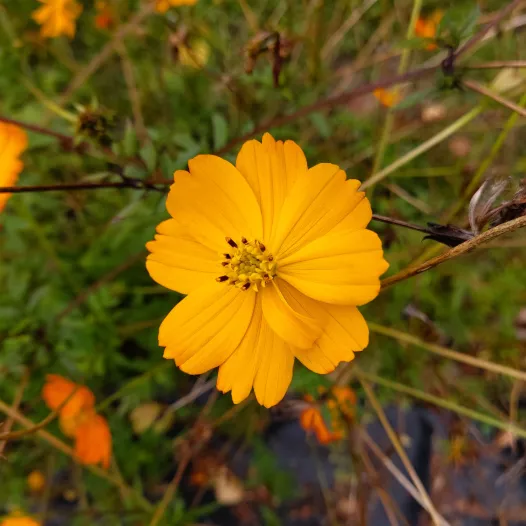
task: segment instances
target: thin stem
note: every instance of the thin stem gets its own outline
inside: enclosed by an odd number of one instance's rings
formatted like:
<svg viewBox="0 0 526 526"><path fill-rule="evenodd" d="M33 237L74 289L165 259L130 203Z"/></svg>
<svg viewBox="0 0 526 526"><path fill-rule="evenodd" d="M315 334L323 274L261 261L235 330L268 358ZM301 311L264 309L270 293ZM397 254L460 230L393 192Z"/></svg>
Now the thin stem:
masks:
<svg viewBox="0 0 526 526"><path fill-rule="evenodd" d="M162 182L143 181L139 179L126 178L126 181L116 182L84 183L78 183L51 185L13 186L9 187L0 187L0 193L35 193L56 191L77 190L93 190L106 188L127 188L143 190L153 190L163 192L167 192L166 186L172 183L172 181L160 181Z"/></svg>
<svg viewBox="0 0 526 526"><path fill-rule="evenodd" d="M415 487L390 459L386 456L370 436L364 429L360 429L360 434L362 439L371 450L375 456L379 459L391 474L410 495L425 509L429 512L427 505ZM449 526L449 523L440 516L440 526Z"/></svg>
<svg viewBox="0 0 526 526"><path fill-rule="evenodd" d="M504 18L506 18L516 8L521 4L523 0L514 0L503 8L493 20L493 21L472 37L454 53L456 58L464 54L483 40L490 31L498 26Z"/></svg>
<svg viewBox="0 0 526 526"><path fill-rule="evenodd" d="M471 356L434 344L426 342L417 337L407 333L371 322L369 325L370 330L375 333L384 335L402 342L416 346L443 357L467 364L482 369L498 374L501 374L519 380L526 381L526 373L516 369Z"/></svg>
<svg viewBox="0 0 526 526"><path fill-rule="evenodd" d="M361 185L360 190L364 190L376 184L395 171L448 138L470 122L482 112L485 106L481 104L470 111L455 121L450 125L417 147L407 153L382 170L372 176Z"/></svg>
<svg viewBox="0 0 526 526"><path fill-rule="evenodd" d="M503 422L497 419L479 412L460 405L443 397L438 397L411 387L360 370L358 374L363 378L373 383L387 387L396 391L424 401L451 411L477 421L511 433L522 438L526 438L526 429L523 429L511 423ZM357 372L355 367L354 372Z"/></svg>
<svg viewBox="0 0 526 526"><path fill-rule="evenodd" d="M471 70L484 69L493 69L516 68L526 68L526 61L522 60L513 60L509 61L492 61L484 63L463 66L463 69Z"/></svg>
<svg viewBox="0 0 526 526"><path fill-rule="evenodd" d="M383 163L384 156L392 131L394 120L393 108L389 107L386 114L383 128L378 147L374 160L371 175L372 176L380 169ZM406 34L406 39L409 40L414 37L414 29L420 13L422 5L422 0L414 0L410 19ZM402 52L398 69L398 74L404 74L407 70L411 52L410 48L405 48ZM395 93L398 94L399 88L395 88Z"/></svg>
<svg viewBox="0 0 526 526"><path fill-rule="evenodd" d="M519 117L518 113L514 112L508 119L492 146L488 155L482 161L468 186L461 197L443 219L442 223L448 223L461 211L463 207L469 200L479 185L484 175L497 156L505 142L509 134L514 127ZM519 105L523 108L526 104L526 93L520 98Z"/></svg>
<svg viewBox="0 0 526 526"><path fill-rule="evenodd" d="M59 451L74 459L76 458L74 450L69 446L44 429L40 429L36 431L35 435L42 439ZM12 418L26 428L31 428L35 427L35 423L12 408L0 400L0 410ZM110 474L101 468L95 465L84 465L83 467L97 476L106 480L117 487L122 486L122 483ZM133 495L142 508L147 511L151 510L152 506L143 496L134 489L124 485L127 495Z"/></svg>
<svg viewBox="0 0 526 526"><path fill-rule="evenodd" d="M376 214L373 214L372 219L376 221L401 227L406 228L428 234L432 234L431 230L427 228L400 220Z"/></svg>
<svg viewBox="0 0 526 526"><path fill-rule="evenodd" d="M27 386L29 379L29 371L26 367L18 386L11 408L16 411L18 410L22 401L23 395ZM0 436L0 459L3 455L3 452L8 440L12 434L10 431L14 422L14 418L9 417L7 421L2 425L2 431L4 431Z"/></svg>
<svg viewBox="0 0 526 526"><path fill-rule="evenodd" d="M447 251L442 254L430 259L419 265L407 268L388 278L382 280L382 290L394 284L429 270L451 259L472 251L479 246L501 236L515 231L526 226L526 216L523 216L493 228Z"/></svg>
<svg viewBox="0 0 526 526"><path fill-rule="evenodd" d="M462 84L466 87L493 100L517 113L526 118L526 110L519 105L503 97L497 93L472 80L467 79L462 81Z"/></svg>
<svg viewBox="0 0 526 526"><path fill-rule="evenodd" d="M9 124L13 124L36 133L53 137L57 139L61 142L68 147L71 147L73 143L73 137L51 130L47 128L32 124L26 122L8 118L0 115L0 122L4 122Z"/></svg>
<svg viewBox="0 0 526 526"><path fill-rule="evenodd" d="M361 376L360 372L354 369L370 403L373 407L384 429L401 460L422 499L426 504L426 508L430 515L435 525L441 526L441 518L434 506L427 492L418 475L414 469L396 433L389 422L376 396L365 378Z"/></svg>

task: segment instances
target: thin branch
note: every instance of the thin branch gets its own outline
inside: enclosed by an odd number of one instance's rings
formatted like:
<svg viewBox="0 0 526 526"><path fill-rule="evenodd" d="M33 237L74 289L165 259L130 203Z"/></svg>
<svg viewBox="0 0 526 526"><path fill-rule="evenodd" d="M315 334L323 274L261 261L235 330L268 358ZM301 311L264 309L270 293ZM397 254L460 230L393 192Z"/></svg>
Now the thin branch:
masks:
<svg viewBox="0 0 526 526"><path fill-rule="evenodd" d="M35 435L42 439L56 449L72 458L76 458L74 450L64 442L60 440L50 433L43 429L36 430ZM20 424L26 428L33 428L35 423L17 411L13 410L11 407L0 400L0 411L11 417ZM85 469L119 487L122 487L122 483L108 472L101 468L95 465L84 465ZM128 495L134 495L137 501L143 509L149 511L152 507L150 503L138 492L134 489L128 486L124 486L125 490Z"/></svg>
<svg viewBox="0 0 526 526"><path fill-rule="evenodd" d="M140 93L137 87L133 65L132 61L123 42L119 42L117 46L117 50L121 60L121 64L124 77L128 90L131 107L134 118L136 133L141 144L144 144L148 139L148 134L146 129L142 110Z"/></svg>
<svg viewBox="0 0 526 526"><path fill-rule="evenodd" d="M387 88L399 84L418 80L429 76L438 70L441 66L437 66L425 67L400 75L395 76L382 80L360 86L354 89L335 96L320 100L289 114L272 118L258 125L250 132L234 138L227 145L213 153L220 155L229 151L235 146L260 134L273 128L279 127L318 111L323 110L330 109L339 105L346 104L355 99L370 93L379 88Z"/></svg>
<svg viewBox="0 0 526 526"><path fill-rule="evenodd" d="M510 422L504 422L493 417L479 412L458 404L446 398L433 395L391 380L360 370L359 371L360 376L373 383L378 384L423 401L448 410L471 419L511 433L521 438L526 438L526 430ZM357 368L355 365L353 372L357 373Z"/></svg>
<svg viewBox="0 0 526 526"><path fill-rule="evenodd" d="M79 388L78 384L67 397L63 400L59 406L42 420L38 423L31 427L22 430L9 433L5 433L0 436L0 440L10 440L22 438L35 433L39 430L45 427L55 419L59 415L61 410L73 397Z"/></svg>
<svg viewBox="0 0 526 526"><path fill-rule="evenodd" d="M19 384L13 401L12 408L13 410L17 411L22 401L23 395L28 383L29 379L29 371L26 367ZM14 422L14 418L9 417L7 421L3 424L2 429L3 432L0 436L0 457L3 457L3 452L8 440L12 434L10 431Z"/></svg>
<svg viewBox="0 0 526 526"><path fill-rule="evenodd" d="M468 70L487 69L493 69L516 68L526 68L526 60L512 60L510 61L492 61L484 63L462 66L463 68Z"/></svg>
<svg viewBox="0 0 526 526"><path fill-rule="evenodd" d="M71 148L73 144L73 137L51 130L47 128L32 124L26 122L5 117L0 115L0 122L4 122L9 124L13 124L36 133L53 137L57 139L64 145L68 148Z"/></svg>
<svg viewBox="0 0 526 526"><path fill-rule="evenodd" d="M433 232L428 228L417 225L400 220L377 214L373 214L372 219L376 221L401 227L417 231L431 235Z"/></svg>
<svg viewBox="0 0 526 526"><path fill-rule="evenodd" d="M462 85L468 88L493 100L517 113L526 118L526 109L517 104L510 100L503 97L497 93L472 80L467 79L462 81Z"/></svg>
<svg viewBox="0 0 526 526"><path fill-rule="evenodd" d="M526 216L523 216L493 228L447 251L440 255L426 261L419 265L407 268L392 276L382 280L382 290L394 284L412 277L427 271L451 259L472 251L479 246L501 236L515 231L526 226Z"/></svg>
<svg viewBox="0 0 526 526"><path fill-rule="evenodd" d="M410 477L419 493L422 499L426 504L426 508L436 526L443 524L443 519L438 513L418 475L414 469L396 433L389 422L377 398L367 381L361 376L360 371L354 369L370 403L373 407L386 433L399 456Z"/></svg>
<svg viewBox="0 0 526 526"><path fill-rule="evenodd" d="M166 186L173 183L170 181L160 181L162 182L145 181L135 178L131 178L127 177L124 181L118 182L81 183L62 184L52 185L41 185L0 187L0 193L34 193L58 191L92 190L114 188L123 188L143 190L152 190L162 192L168 192Z"/></svg>
<svg viewBox="0 0 526 526"><path fill-rule="evenodd" d="M526 381L526 372L462 353L453 350L439 345L426 342L419 338L410 334L374 323L370 321L369 326L371 332L384 335L388 337L393 338L401 342L416 346L431 352L442 357L450 359L497 374L504 375L517 380Z"/></svg>
<svg viewBox="0 0 526 526"><path fill-rule="evenodd" d="M374 454L383 464L391 474L410 495L428 512L427 505L414 486L398 468L382 451L370 436L364 429L360 429L361 438ZM440 522L441 526L447 526L450 524L442 518Z"/></svg>
<svg viewBox="0 0 526 526"><path fill-rule="evenodd" d="M70 99L75 91L86 83L91 76L111 57L125 37L130 36L143 21L147 17L155 11L155 2L150 1L139 11L131 18L129 22L116 31L113 37L93 59L74 77L72 81L63 93L57 102L58 106L64 106Z"/></svg>
<svg viewBox="0 0 526 526"><path fill-rule="evenodd" d="M490 23L472 37L454 53L455 58L458 58L459 56L464 54L483 40L490 31L498 26L502 21L505 18L512 13L514 9L518 7L524 0L513 0L498 13L491 23Z"/></svg>

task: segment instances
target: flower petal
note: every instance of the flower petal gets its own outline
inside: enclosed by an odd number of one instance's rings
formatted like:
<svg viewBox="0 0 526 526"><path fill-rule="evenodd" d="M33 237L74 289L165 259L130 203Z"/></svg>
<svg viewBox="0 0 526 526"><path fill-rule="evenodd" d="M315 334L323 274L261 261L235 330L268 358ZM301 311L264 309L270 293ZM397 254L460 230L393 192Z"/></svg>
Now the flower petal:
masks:
<svg viewBox="0 0 526 526"><path fill-rule="evenodd" d="M82 464L91 465L100 463L105 469L109 468L111 456L112 444L112 436L106 419L94 413L85 419L77 428L75 434L75 455Z"/></svg>
<svg viewBox="0 0 526 526"><path fill-rule="evenodd" d="M300 250L281 261L279 267L279 276L307 295L322 302L349 305L362 305L372 300L378 295L380 288L379 276L386 271L389 265L384 259L381 242L376 233L368 230L359 230L354 232L334 233L320 238L305 246Z"/></svg>
<svg viewBox="0 0 526 526"><path fill-rule="evenodd" d="M223 393L231 391L233 403L237 404L248 397L252 389L257 370L261 360L261 355L263 350L260 344L260 339L262 328L262 324L266 323L263 318L261 300L261 295L257 294L254 312L250 324L244 337L238 347L230 357L220 366L217 381L217 389Z"/></svg>
<svg viewBox="0 0 526 526"><path fill-rule="evenodd" d="M253 313L256 293L252 291L243 291L238 288L214 281L194 291L175 306L162 323L159 332L159 345L166 347L164 357L174 359L177 366L189 374L201 374L222 364L229 357L239 344L245 334Z"/></svg>
<svg viewBox="0 0 526 526"><path fill-rule="evenodd" d="M260 205L263 219L263 238L267 241L272 239L272 232L276 227L285 197L298 179L307 176L307 162L304 154L300 147L292 141L275 141L269 133L263 136L262 143L255 140L247 141L241 149L237 157L236 166L248 182L254 193Z"/></svg>
<svg viewBox="0 0 526 526"><path fill-rule="evenodd" d="M217 389L223 392L232 391L232 401L237 404L248 396L253 386L258 402L266 407L270 407L276 404L284 397L292 378L294 357L289 346L274 333L263 316L261 295L258 294L252 320L244 338L236 350L219 369L217 384Z"/></svg>
<svg viewBox="0 0 526 526"><path fill-rule="evenodd" d="M225 236L239 240L242 236L253 239L262 239L262 222L260 209L255 196L246 180L232 164L218 157L211 155L200 155L189 161L190 173L185 171L175 171L174 181L167 199L167 208L172 217L187 229L193 238L215 251L223 251L226 247Z"/></svg>
<svg viewBox="0 0 526 526"><path fill-rule="evenodd" d="M342 233L365 229L372 219L372 211L369 199L366 198L363 192L357 192L357 198L362 195L361 199L342 221L337 224L330 232L331 234L337 232Z"/></svg>
<svg viewBox="0 0 526 526"><path fill-rule="evenodd" d="M263 314L266 321L275 333L282 339L291 345L302 348L307 348L311 347L316 338L321 334L321 326L323 321L314 317L306 315L292 306L284 295L290 287L283 280L276 279L268 286L262 289L259 293L262 298L262 302Z"/></svg>
<svg viewBox="0 0 526 526"><path fill-rule="evenodd" d="M146 247L151 253L147 258L146 266L151 278L163 286L184 294L188 294L205 283L221 275L221 269L218 259L218 255L210 249L202 244L193 240L174 237L166 235L156 235L155 240L147 243Z"/></svg>
<svg viewBox="0 0 526 526"><path fill-rule="evenodd" d="M83 411L94 407L95 403L95 397L92 391L88 388L77 384L57 374L48 374L46 377L46 382L42 390L42 397L48 407L52 410L56 410L60 407L60 416L63 418L69 418L74 417ZM65 405L62 404L69 399Z"/></svg>
<svg viewBox="0 0 526 526"><path fill-rule="evenodd" d="M363 198L363 194L356 191L360 182L354 180L346 181L345 173L337 166L332 164L319 164L308 170L308 176L297 180L284 202L278 224L271 242L273 249L279 258L286 257L306 244L326 234L348 215Z"/></svg>
<svg viewBox="0 0 526 526"><path fill-rule="evenodd" d="M362 315L356 307L325 304L318 304L324 309L327 315L327 322L323 329L323 333L310 349L292 349L295 355L304 365L315 373L324 374L332 372L341 361L349 362L353 360L356 352L364 349L369 343L369 330L366 322Z"/></svg>
<svg viewBox="0 0 526 526"><path fill-rule="evenodd" d="M276 334L267 323L262 322L259 342L261 359L256 374L254 384L254 389L257 401L262 405L268 408L274 406L283 399L291 382L293 373L294 356L289 346L281 339Z"/></svg>

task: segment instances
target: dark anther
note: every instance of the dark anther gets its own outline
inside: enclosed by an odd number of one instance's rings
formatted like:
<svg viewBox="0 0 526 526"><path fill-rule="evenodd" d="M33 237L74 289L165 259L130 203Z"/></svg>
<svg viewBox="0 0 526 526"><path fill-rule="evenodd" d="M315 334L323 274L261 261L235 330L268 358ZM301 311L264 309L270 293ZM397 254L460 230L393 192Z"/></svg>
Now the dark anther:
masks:
<svg viewBox="0 0 526 526"><path fill-rule="evenodd" d="M230 254L226 253L224 254L223 254L225 258L229 260L229 258L230 260L232 256Z"/></svg>
<svg viewBox="0 0 526 526"><path fill-rule="evenodd" d="M243 244L247 244L248 242L246 238L244 237L242 237L241 240Z"/></svg>
<svg viewBox="0 0 526 526"><path fill-rule="evenodd" d="M241 290L245 291L249 289L251 284L249 283L251 282L248 282L244 284L241 288Z"/></svg>
<svg viewBox="0 0 526 526"><path fill-rule="evenodd" d="M236 242L229 237L227 237L225 238L227 242L230 246L234 248L238 248L238 245L235 243Z"/></svg>
<svg viewBox="0 0 526 526"><path fill-rule="evenodd" d="M259 248L263 253L266 249L265 245L263 243L259 242L258 241Z"/></svg>
<svg viewBox="0 0 526 526"><path fill-rule="evenodd" d="M229 265L230 263L227 261L225 261L221 263L223 267L224 265L225 267Z"/></svg>
<svg viewBox="0 0 526 526"><path fill-rule="evenodd" d="M273 261L273 257L271 254L268 258L268 261Z"/></svg>
<svg viewBox="0 0 526 526"><path fill-rule="evenodd" d="M269 280L270 278L270 277L266 272L263 276L263 277L265 280Z"/></svg>
<svg viewBox="0 0 526 526"><path fill-rule="evenodd" d="M217 282L223 282L228 280L229 279L228 276L224 275L222 276L221 276L217 278L216 279Z"/></svg>

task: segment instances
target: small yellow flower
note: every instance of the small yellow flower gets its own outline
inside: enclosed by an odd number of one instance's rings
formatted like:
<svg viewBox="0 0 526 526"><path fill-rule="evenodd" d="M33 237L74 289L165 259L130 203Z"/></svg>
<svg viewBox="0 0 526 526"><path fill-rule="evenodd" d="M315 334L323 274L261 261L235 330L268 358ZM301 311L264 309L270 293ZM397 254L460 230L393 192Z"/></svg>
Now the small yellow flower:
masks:
<svg viewBox="0 0 526 526"><path fill-rule="evenodd" d="M74 0L37 0L45 5L34 11L32 17L41 27L40 33L43 38L54 38L63 35L73 38L75 34L75 23L82 11L82 6Z"/></svg>
<svg viewBox="0 0 526 526"><path fill-rule="evenodd" d="M0 122L0 187L7 187L15 185L19 175L23 168L23 162L18 158L27 147L28 141L26 132L18 126L8 123ZM0 193L0 211L1 213L8 199L11 194L4 193Z"/></svg>
<svg viewBox="0 0 526 526"><path fill-rule="evenodd" d="M280 142L265 134L261 143L252 139L244 144L237 158L236 166L214 155L200 155L189 161L189 171L176 171L166 206L172 218L158 225L156 239L146 245L150 252L146 264L151 277L163 286L187 295L167 316L159 329L159 344L165 348L164 357L172 360L187 374L201 374L219 366L217 388L223 392L231 391L234 404L246 399L253 387L259 404L270 408L283 398L291 381L295 357L315 373L329 373L342 361L349 361L368 344L368 327L357 307L373 300L380 291L380 276L388 267L379 237L366 228L372 217L371 207L357 180L347 180L344 172L334 164L319 164L309 169L303 151L292 141Z"/></svg>
<svg viewBox="0 0 526 526"><path fill-rule="evenodd" d="M159 13L165 13L170 7L174 7L186 5L190 6L195 4L198 0L156 0L156 11Z"/></svg>

